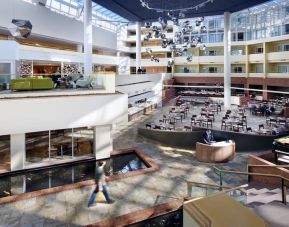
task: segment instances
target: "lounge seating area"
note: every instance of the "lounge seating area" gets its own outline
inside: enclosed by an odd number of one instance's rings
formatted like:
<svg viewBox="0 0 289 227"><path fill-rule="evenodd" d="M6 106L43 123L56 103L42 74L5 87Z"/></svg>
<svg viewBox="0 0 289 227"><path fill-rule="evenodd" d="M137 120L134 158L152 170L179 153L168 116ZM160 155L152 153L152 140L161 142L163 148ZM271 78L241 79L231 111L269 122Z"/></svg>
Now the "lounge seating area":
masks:
<svg viewBox="0 0 289 227"><path fill-rule="evenodd" d="M15 90L19 91L26 90L47 90L52 89L54 88L54 84L51 78L45 78L37 76L38 77L32 77L13 79L11 81L11 90Z"/></svg>

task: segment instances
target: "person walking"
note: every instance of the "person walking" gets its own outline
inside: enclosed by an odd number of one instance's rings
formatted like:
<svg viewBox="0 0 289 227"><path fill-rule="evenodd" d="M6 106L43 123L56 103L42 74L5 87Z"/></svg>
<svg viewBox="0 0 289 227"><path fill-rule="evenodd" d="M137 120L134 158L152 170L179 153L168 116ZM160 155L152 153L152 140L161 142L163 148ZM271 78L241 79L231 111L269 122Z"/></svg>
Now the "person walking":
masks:
<svg viewBox="0 0 289 227"><path fill-rule="evenodd" d="M111 199L107 190L106 182L105 180L104 167L106 162L104 161L98 161L96 165L95 173L96 187L93 193L90 198L88 203L88 207L90 207L94 202L97 195L97 193L103 193L107 203L109 204L113 203L112 199Z"/></svg>

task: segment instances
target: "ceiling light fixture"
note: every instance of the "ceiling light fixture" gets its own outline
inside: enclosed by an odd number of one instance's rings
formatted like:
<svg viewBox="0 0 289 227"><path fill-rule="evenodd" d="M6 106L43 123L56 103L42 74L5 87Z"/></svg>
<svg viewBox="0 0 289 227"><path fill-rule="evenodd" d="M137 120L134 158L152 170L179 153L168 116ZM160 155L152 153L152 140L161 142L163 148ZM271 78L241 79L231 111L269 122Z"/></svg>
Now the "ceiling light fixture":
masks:
<svg viewBox="0 0 289 227"><path fill-rule="evenodd" d="M158 22L160 26L153 25L152 29L153 33L147 33L144 38L144 41L148 41L152 38L161 38L160 44L163 49L169 47L170 51L172 52L172 56L183 56L183 54L188 52L188 48L198 48L202 51L206 49L206 45L202 43L200 34L207 32L207 28L203 24L205 18L201 17L197 18L192 24L190 20L184 20L186 11L194 9L196 10L210 2L211 2L212 4L213 0L204 0L200 3L195 6L190 6L182 8L174 9L169 9L169 6L162 9L155 7L150 6L153 0L140 0L142 6L148 9L163 13L166 12L165 16L169 17L168 19L161 17L158 18ZM175 26L176 26L177 30L173 39L168 39L165 33L168 29L168 20L171 20ZM152 51L151 48L149 52L151 55L151 61L159 62L159 59L152 55ZM193 57L192 54L188 54L186 60L191 63ZM152 26L152 22L145 22L144 25L146 28L150 28ZM173 67L174 63L173 59L168 61L168 67Z"/></svg>

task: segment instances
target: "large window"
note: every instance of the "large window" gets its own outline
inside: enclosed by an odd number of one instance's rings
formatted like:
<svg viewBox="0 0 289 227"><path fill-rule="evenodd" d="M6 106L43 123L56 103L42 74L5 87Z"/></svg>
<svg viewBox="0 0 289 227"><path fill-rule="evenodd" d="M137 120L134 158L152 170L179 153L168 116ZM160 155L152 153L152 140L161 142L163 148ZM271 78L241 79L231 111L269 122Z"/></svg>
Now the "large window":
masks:
<svg viewBox="0 0 289 227"><path fill-rule="evenodd" d="M92 23L96 26L115 32L117 31L117 25L121 22L125 23L128 22L126 19L101 6L93 2L92 5ZM65 15L71 17L82 20L83 18L83 0L47 0L46 3L46 7L47 7L52 10Z"/></svg>
<svg viewBox="0 0 289 227"><path fill-rule="evenodd" d="M289 51L289 44L281 44L283 45L279 45L278 44L277 49L278 52Z"/></svg>
<svg viewBox="0 0 289 227"><path fill-rule="evenodd" d="M277 68L277 72L280 73L289 73L289 65L278 65Z"/></svg>
<svg viewBox="0 0 289 227"><path fill-rule="evenodd" d="M74 141L77 147L76 148L74 154L74 156L78 156L89 155L93 154L93 131L92 129L84 128L77 128L79 129L74 129L73 134Z"/></svg>
<svg viewBox="0 0 289 227"><path fill-rule="evenodd" d="M256 64L255 69L255 73L263 73L263 65L261 64Z"/></svg>
<svg viewBox="0 0 289 227"><path fill-rule="evenodd" d="M201 70L202 73L221 73L222 72L222 68L220 67L216 67L218 66L213 67L209 66L211 67L203 67Z"/></svg>
<svg viewBox="0 0 289 227"><path fill-rule="evenodd" d="M26 160L27 164L43 162L43 161L47 161L49 158L49 131L43 131L41 132L31 133L27 133L26 136Z"/></svg>
<svg viewBox="0 0 289 227"><path fill-rule="evenodd" d="M0 63L0 83L8 83L10 82L11 74L10 76L11 72L11 63Z"/></svg>
<svg viewBox="0 0 289 227"><path fill-rule="evenodd" d="M244 72L244 68L241 66L232 66L231 72L234 73L243 73Z"/></svg>
<svg viewBox="0 0 289 227"><path fill-rule="evenodd" d="M93 153L93 130L86 128L77 128L73 129L63 129L31 133L26 133L26 163L27 165L31 164L47 162L60 160L71 159L76 158L82 156L90 157Z"/></svg>

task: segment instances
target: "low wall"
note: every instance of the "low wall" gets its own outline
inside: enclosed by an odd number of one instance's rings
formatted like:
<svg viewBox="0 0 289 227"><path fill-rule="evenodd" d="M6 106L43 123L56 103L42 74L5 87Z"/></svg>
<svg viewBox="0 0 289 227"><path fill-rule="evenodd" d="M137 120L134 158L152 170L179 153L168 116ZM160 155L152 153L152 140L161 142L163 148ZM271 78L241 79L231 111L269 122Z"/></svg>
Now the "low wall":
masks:
<svg viewBox="0 0 289 227"><path fill-rule="evenodd" d="M176 147L191 148L195 148L197 142L202 141L202 136L206 129L207 128L193 127L193 131L189 132L185 131L169 131L150 129L142 128L138 128L138 133L146 137L160 142L167 145ZM251 134L239 133L229 131L213 130L212 131L216 141L229 140L233 140L236 145L236 151L251 151L266 150L271 149L273 140L277 137L275 136L271 136Z"/></svg>
<svg viewBox="0 0 289 227"><path fill-rule="evenodd" d="M266 154L259 156L260 157L253 155L249 155L248 160L248 164L259 165L264 165L273 166L271 167L249 167L248 171L254 173L261 173L284 176L289 179L289 170L285 169L286 168L274 167L277 166L273 163L265 159L267 159L272 160L273 156L273 153L266 153ZM281 184L281 180L277 178L258 176L250 176L249 179L251 182L255 182L265 184L275 185L279 185Z"/></svg>
<svg viewBox="0 0 289 227"><path fill-rule="evenodd" d="M194 148L195 148L196 144L196 142L202 141L202 137L203 131L184 132L172 131L167 131L151 129L142 128L138 128L138 133L143 136L148 137L146 138L152 139L167 145L175 147Z"/></svg>

